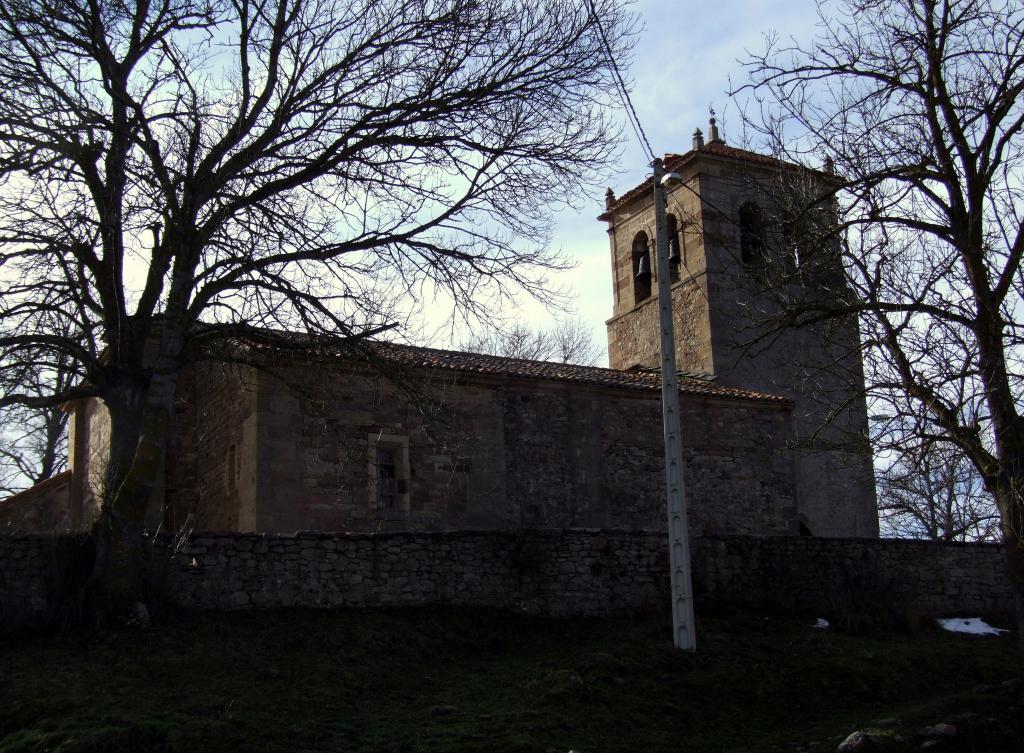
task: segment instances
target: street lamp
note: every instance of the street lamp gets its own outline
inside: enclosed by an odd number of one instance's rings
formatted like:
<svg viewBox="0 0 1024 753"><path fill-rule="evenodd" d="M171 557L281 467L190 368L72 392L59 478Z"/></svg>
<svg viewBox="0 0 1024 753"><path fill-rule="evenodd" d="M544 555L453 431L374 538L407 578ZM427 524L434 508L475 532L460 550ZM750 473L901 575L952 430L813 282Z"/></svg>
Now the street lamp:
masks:
<svg viewBox="0 0 1024 753"><path fill-rule="evenodd" d="M661 341L661 374L665 454L672 617L674 643L677 648L692 651L696 648L689 546L685 503L680 430L679 400L675 356L675 344L669 268L665 188L683 182L677 173L666 173L660 158L653 161L656 256Z"/></svg>

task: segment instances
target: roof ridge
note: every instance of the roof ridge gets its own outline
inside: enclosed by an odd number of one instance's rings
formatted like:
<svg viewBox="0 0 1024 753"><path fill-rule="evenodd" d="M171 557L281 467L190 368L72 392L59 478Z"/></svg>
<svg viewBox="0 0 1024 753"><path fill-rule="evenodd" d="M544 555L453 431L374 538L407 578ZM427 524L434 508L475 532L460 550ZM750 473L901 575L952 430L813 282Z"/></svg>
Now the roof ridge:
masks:
<svg viewBox="0 0 1024 753"><path fill-rule="evenodd" d="M535 360L467 351L450 350L385 341L372 341L381 357L387 358L389 349L398 362L406 360L406 365L416 368L433 368L477 374L533 379L541 379L643 391L661 391L660 373L647 371L630 371L608 367ZM686 372L678 372L680 392L685 394L780 403L788 403L788 399L781 395L734 387L720 385L704 376ZM403 353L411 357L402 360Z"/></svg>
<svg viewBox="0 0 1024 753"><path fill-rule="evenodd" d="M601 371L619 374L640 373L603 366L549 360L533 359L482 352L439 348L387 341L372 341L376 344L412 350L428 351L441 354L495 359L505 361L539 365L551 365L561 367ZM699 376L695 373L687 373L692 378L702 378L707 375L709 381L713 381L708 374ZM655 372L660 372L660 368L655 368L648 371Z"/></svg>
<svg viewBox="0 0 1024 753"><path fill-rule="evenodd" d="M392 362L397 366L429 369L433 368L474 374L548 380L646 392L661 391L660 373L615 369L608 367L535 360L465 351L450 350L368 338L359 345L340 343L341 347L331 354L336 357L358 357L361 349L364 358L375 352L375 357ZM723 386L703 376L685 372L678 372L680 393L693 395L789 404L789 399L781 395L734 387ZM301 341L303 333L279 331L278 335L288 335Z"/></svg>
<svg viewBox="0 0 1024 753"><path fill-rule="evenodd" d="M62 483L70 479L72 472L70 468L67 468L22 490L0 500L0 504L5 505L16 503L52 487L58 486Z"/></svg>

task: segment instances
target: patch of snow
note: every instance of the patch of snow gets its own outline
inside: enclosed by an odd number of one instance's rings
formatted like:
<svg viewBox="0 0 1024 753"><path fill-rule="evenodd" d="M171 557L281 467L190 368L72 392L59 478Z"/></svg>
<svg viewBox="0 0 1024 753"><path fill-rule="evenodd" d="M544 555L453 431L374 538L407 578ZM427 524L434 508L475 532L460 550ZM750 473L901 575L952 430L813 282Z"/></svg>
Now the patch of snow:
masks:
<svg viewBox="0 0 1024 753"><path fill-rule="evenodd" d="M1009 631L990 626L985 621L980 618L975 617L973 618L940 618L936 620L939 626L948 631L976 635L999 635Z"/></svg>
<svg viewBox="0 0 1024 753"><path fill-rule="evenodd" d="M830 624L827 619L823 618L817 618L816 622L812 627L816 629L829 629Z"/></svg>

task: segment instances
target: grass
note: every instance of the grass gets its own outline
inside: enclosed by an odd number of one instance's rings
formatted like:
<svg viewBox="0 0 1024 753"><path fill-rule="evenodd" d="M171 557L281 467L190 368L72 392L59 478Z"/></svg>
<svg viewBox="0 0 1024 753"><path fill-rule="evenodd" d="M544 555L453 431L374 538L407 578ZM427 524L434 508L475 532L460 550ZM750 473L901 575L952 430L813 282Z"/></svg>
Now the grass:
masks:
<svg viewBox="0 0 1024 753"><path fill-rule="evenodd" d="M1024 662L1014 637L979 639L939 632L848 634L810 629L813 618L715 610L707 606L698 609L698 653L690 655L673 650L664 618L548 620L484 610L294 611L183 615L174 625L146 631L128 630L87 638L23 639L0 646L0 752L200 751L410 751L580 751L692 751L702 753L798 750L831 752L846 734L881 718L900 718L907 729L940 722L955 712L973 711L1024 727L1024 704L998 683L1024 674Z"/></svg>

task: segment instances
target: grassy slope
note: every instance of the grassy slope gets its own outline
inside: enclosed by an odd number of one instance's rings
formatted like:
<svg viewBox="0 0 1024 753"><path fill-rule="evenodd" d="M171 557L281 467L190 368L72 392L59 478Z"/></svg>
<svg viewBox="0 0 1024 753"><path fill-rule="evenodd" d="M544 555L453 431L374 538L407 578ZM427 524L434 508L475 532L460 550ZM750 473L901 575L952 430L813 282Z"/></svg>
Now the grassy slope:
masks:
<svg viewBox="0 0 1024 753"><path fill-rule="evenodd" d="M608 620L554 621L472 610L304 611L185 616L175 627L111 634L85 643L72 640L21 641L0 647L0 753L19 751L463 751L699 751L833 750L845 733L878 717L899 717L912 724L935 723L956 709L973 710L1011 720L1024 718L1024 707L1003 691L975 687L1024 675L1024 662L1013 638L972 639L931 631L914 635L881 633L861 637L810 629L811 619L749 613L699 613L697 655L672 650L665 620L652 617Z"/></svg>

